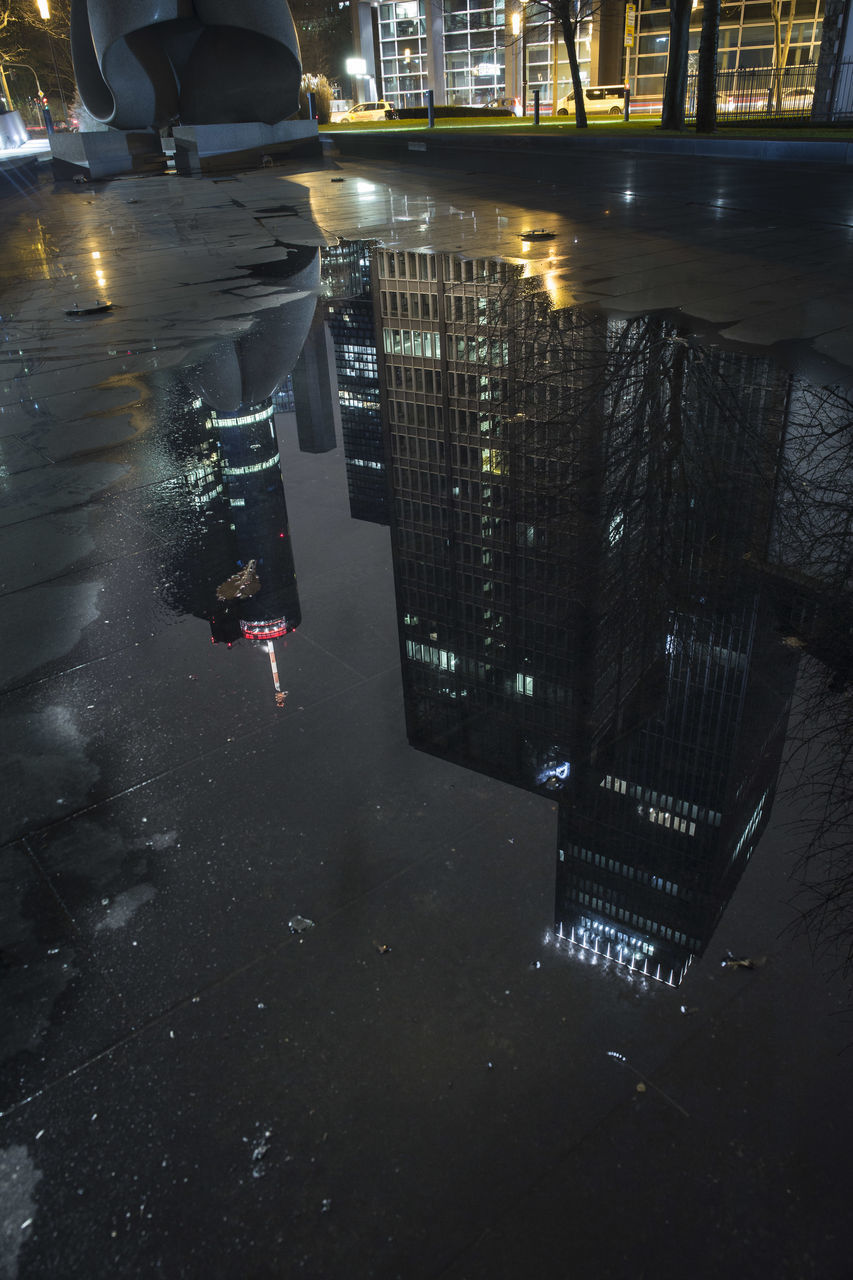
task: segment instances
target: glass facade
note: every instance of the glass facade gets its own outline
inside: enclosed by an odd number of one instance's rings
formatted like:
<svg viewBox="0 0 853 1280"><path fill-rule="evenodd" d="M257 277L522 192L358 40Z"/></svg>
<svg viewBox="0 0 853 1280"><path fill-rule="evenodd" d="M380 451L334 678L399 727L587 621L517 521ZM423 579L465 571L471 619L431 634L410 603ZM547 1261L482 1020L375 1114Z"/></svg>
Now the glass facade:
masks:
<svg viewBox="0 0 853 1280"><path fill-rule="evenodd" d="M773 68L774 63L774 28L769 0L739 0L730 4L723 1L721 9L717 67L721 71ZM663 92L668 57L670 8L659 0L639 0L637 36L634 48L628 51L627 73L633 96L659 98ZM789 67L817 63L822 32L823 0L791 0L782 6L781 41L784 48L790 30L785 65ZM696 72L702 15L702 3L694 3L691 21L689 71Z"/></svg>
<svg viewBox="0 0 853 1280"><path fill-rule="evenodd" d="M425 92L430 87L427 62L427 24L425 0L398 0L398 3L382 4L379 8L379 37L383 93L384 97L393 101L396 107L419 106L425 101Z"/></svg>
<svg viewBox="0 0 853 1280"><path fill-rule="evenodd" d="M570 89L570 71L562 31L549 10L534 2L506 7L504 0L487 5L484 0L404 0L380 6L378 27L383 93L400 107L424 105L427 88L436 90L435 102L451 105L483 105L493 98L526 98L530 110L534 90L539 90L541 106L547 109ZM663 0L639 0L635 44L627 50L625 66L617 75L603 79L598 70L602 47L613 39L613 23L622 23L622 13L605 12L581 25L577 40L581 78L586 84L628 80L635 99L662 97L668 58L670 12ZM721 6L718 67L721 72L768 69L774 64L774 27L770 0L734 0ZM786 67L810 67L818 62L825 0L791 0L782 6L780 37ZM695 73L703 6L696 0L692 13L689 70Z"/></svg>
<svg viewBox="0 0 853 1280"><path fill-rule="evenodd" d="M549 10L532 3L525 6L525 77L528 106L532 105L532 96L535 89L540 91L540 105L545 106L566 95L571 87L571 73L561 26L553 21ZM593 19L588 19L578 27L577 50L581 79L585 84L593 81L592 70Z"/></svg>
<svg viewBox="0 0 853 1280"><path fill-rule="evenodd" d="M325 290L329 296L326 305L327 319L334 343L343 446L345 455L350 509L353 518L388 524L386 468L381 426L377 344L375 331L368 248L364 243L343 241L325 251L323 277Z"/></svg>
<svg viewBox="0 0 853 1280"><path fill-rule="evenodd" d="M444 69L447 104L474 105L505 94L505 13L503 0L495 0L495 4L487 4L485 0L444 0L443 9L444 43Z"/></svg>
<svg viewBox="0 0 853 1280"><path fill-rule="evenodd" d="M412 746L552 798L559 813L554 937L577 953L592 952L674 985L705 947L770 815L797 659L780 649L774 609L760 581L743 568L748 553L766 540L788 380L765 360L688 345L674 323L656 315L614 320L576 307L554 310L544 281L498 259L377 250L373 286L407 733Z"/></svg>

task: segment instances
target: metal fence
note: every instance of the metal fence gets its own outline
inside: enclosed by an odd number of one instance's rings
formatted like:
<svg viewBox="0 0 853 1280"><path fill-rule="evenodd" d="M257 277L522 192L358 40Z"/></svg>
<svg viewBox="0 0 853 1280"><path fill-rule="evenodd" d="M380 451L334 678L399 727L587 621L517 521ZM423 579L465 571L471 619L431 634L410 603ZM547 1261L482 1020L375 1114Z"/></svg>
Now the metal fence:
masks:
<svg viewBox="0 0 853 1280"><path fill-rule="evenodd" d="M826 118L831 121L853 119L853 60L843 60L836 65L833 88L828 94L828 100L825 105Z"/></svg>
<svg viewBox="0 0 853 1280"><path fill-rule="evenodd" d="M817 67L815 63L785 68L778 72L770 68L747 68L717 71L717 117L721 124L727 120L756 120L772 118L807 118L811 117ZM688 75L686 110L686 119L695 119L696 105L697 74Z"/></svg>

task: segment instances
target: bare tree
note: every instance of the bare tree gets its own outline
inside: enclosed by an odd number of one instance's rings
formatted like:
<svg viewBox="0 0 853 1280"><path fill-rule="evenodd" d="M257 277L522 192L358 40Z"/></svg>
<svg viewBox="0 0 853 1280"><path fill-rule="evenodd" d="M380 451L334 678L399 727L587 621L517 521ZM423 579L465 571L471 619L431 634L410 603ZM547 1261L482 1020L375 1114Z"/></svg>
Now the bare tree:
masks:
<svg viewBox="0 0 853 1280"><path fill-rule="evenodd" d="M70 0L50 0L50 17L43 19L36 4L26 0L0 0L0 62L22 87L19 95L28 99L34 96L35 82L27 83L31 67L44 91L57 93L63 102L74 95L75 83L70 50Z"/></svg>
<svg viewBox="0 0 853 1280"><path fill-rule="evenodd" d="M670 0L670 21L669 54L662 109L662 128L681 131L684 127L689 45L689 34L692 0Z"/></svg>
<svg viewBox="0 0 853 1280"><path fill-rule="evenodd" d="M716 79L720 13L720 0L704 0L698 63L696 127L697 132L713 132L716 126Z"/></svg>
<svg viewBox="0 0 853 1280"><path fill-rule="evenodd" d="M771 0L771 14L774 31L774 72L772 97L767 106L779 113L782 106L782 73L786 65L791 41L795 8L795 0L789 0L789 9L784 41L782 35L782 15L784 0Z"/></svg>
<svg viewBox="0 0 853 1280"><path fill-rule="evenodd" d="M531 0L530 9L547 13L561 31L568 56L575 108L575 123L577 128L588 128L578 57L577 42L579 28L585 21L592 21L600 12L605 0ZM555 82L554 93L556 98L557 87Z"/></svg>

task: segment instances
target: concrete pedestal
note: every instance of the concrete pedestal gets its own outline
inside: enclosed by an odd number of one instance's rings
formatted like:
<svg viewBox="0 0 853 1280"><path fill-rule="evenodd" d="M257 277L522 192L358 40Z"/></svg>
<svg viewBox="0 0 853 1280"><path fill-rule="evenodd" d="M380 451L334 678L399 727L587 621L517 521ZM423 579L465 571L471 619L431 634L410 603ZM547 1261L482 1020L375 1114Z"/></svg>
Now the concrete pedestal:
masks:
<svg viewBox="0 0 853 1280"><path fill-rule="evenodd" d="M187 175L262 164L264 155L274 158L286 155L320 155L318 124L311 120L292 120L270 125L258 122L211 125L187 125L174 128L175 164L178 173Z"/></svg>
<svg viewBox="0 0 853 1280"><path fill-rule="evenodd" d="M163 173L166 162L159 135L152 131L122 131L110 129L103 131L72 133L54 133L50 137L54 174L57 179L72 178L82 174L92 179L102 178L124 173L139 172Z"/></svg>
<svg viewBox="0 0 853 1280"><path fill-rule="evenodd" d="M11 111L0 114L0 149L17 148L30 140L27 130L18 111Z"/></svg>

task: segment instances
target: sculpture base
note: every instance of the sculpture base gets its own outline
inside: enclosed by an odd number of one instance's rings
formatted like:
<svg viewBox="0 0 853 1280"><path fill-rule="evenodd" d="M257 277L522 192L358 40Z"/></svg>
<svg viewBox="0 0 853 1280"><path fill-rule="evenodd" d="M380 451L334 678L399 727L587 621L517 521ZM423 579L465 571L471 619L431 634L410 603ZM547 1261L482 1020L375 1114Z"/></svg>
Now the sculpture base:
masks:
<svg viewBox="0 0 853 1280"><path fill-rule="evenodd" d="M314 120L290 120L271 125L257 122L209 125L184 125L173 128L176 172L186 175L215 172L242 167L256 167L264 164L267 156L274 162L277 157L300 155L316 155L320 153L318 125Z"/></svg>
<svg viewBox="0 0 853 1280"><path fill-rule="evenodd" d="M111 129L102 131L71 133L54 133L49 136L54 174L57 179L73 179L82 175L92 180L127 173L161 173L165 171L166 160L162 150L159 134L152 131L124 131Z"/></svg>
<svg viewBox="0 0 853 1280"><path fill-rule="evenodd" d="M0 149L5 150L20 147L29 141L29 135L18 111L10 111L0 114Z"/></svg>

